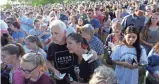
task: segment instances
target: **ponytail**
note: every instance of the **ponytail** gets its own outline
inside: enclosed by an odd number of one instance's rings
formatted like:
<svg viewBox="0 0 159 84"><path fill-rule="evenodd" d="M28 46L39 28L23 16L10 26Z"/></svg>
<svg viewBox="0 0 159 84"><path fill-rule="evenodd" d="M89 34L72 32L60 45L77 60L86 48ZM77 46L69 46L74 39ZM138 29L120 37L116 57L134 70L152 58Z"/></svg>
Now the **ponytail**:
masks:
<svg viewBox="0 0 159 84"><path fill-rule="evenodd" d="M21 56L22 57L25 53L25 51L20 43L16 43L15 45L19 48L19 56Z"/></svg>
<svg viewBox="0 0 159 84"><path fill-rule="evenodd" d="M43 45L39 38L37 36L36 38L36 42L37 46L43 49Z"/></svg>
<svg viewBox="0 0 159 84"><path fill-rule="evenodd" d="M84 49L88 49L86 50L90 51L90 48L88 43L86 39L81 36L80 34L76 33L72 33L70 34L69 34L67 38L70 37L78 43L81 43L81 47Z"/></svg>
<svg viewBox="0 0 159 84"><path fill-rule="evenodd" d="M12 55L16 54L19 59L19 55L20 56L22 57L25 53L25 52L21 44L17 43L15 44L8 44L1 48L3 49L0 50L5 51L6 51L11 55Z"/></svg>
<svg viewBox="0 0 159 84"><path fill-rule="evenodd" d="M34 43L32 42L36 42L36 45L41 48L43 49L43 45L39 38L36 36L30 35L26 37L26 41L27 39L28 41Z"/></svg>

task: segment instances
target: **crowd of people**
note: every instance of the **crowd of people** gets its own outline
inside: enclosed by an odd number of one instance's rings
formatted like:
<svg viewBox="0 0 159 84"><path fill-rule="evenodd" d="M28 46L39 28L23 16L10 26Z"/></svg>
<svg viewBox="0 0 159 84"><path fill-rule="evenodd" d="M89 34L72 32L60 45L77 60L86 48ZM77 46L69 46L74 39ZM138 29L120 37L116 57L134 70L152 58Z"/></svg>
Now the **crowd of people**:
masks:
<svg viewBox="0 0 159 84"><path fill-rule="evenodd" d="M0 29L1 31L1 83L4 84L140 84L142 80L145 84L159 84L159 0L144 0L140 1L136 0L103 0L105 1L91 2L90 1L84 2L73 3L67 4L49 4L41 6L13 6L12 9L6 9L1 11ZM140 77L140 69L144 70L142 75L144 75L145 79Z"/></svg>

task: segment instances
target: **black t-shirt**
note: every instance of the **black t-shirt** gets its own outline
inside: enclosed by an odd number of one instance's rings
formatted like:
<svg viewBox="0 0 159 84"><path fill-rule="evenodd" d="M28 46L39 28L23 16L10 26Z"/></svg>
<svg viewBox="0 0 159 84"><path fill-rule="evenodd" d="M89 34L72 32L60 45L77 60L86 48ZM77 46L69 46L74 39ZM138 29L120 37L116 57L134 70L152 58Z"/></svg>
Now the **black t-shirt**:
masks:
<svg viewBox="0 0 159 84"><path fill-rule="evenodd" d="M48 60L54 63L54 67L58 70L61 72L59 73L67 73L67 75L68 76L69 73L70 75L73 79L74 80L76 80L76 77L74 71L74 66L77 60L78 60L77 56L72 56L72 54L70 54L66 46L66 44L64 45L60 45L52 43L51 43L48 49L47 57L47 61ZM57 84L67 84L68 80L69 80L68 77L66 77L65 76L64 80L63 80L58 81L57 79Z"/></svg>
<svg viewBox="0 0 159 84"><path fill-rule="evenodd" d="M77 78L77 80L81 83L88 83L91 77L94 72L94 71L97 67L101 65L100 61L99 63L100 59L94 61L90 63L89 63L83 59L82 60L80 64L75 66L75 71Z"/></svg>

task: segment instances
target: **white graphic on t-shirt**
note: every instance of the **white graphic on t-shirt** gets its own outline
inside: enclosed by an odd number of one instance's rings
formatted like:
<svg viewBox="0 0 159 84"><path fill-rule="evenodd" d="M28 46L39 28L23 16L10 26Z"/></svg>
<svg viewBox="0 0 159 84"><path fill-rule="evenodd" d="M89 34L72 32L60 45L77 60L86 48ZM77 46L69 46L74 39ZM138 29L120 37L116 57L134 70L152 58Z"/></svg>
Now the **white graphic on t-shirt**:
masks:
<svg viewBox="0 0 159 84"><path fill-rule="evenodd" d="M57 69L66 69L72 67L74 62L74 58L72 55L71 57L68 50L63 51L55 52L55 63L57 67Z"/></svg>

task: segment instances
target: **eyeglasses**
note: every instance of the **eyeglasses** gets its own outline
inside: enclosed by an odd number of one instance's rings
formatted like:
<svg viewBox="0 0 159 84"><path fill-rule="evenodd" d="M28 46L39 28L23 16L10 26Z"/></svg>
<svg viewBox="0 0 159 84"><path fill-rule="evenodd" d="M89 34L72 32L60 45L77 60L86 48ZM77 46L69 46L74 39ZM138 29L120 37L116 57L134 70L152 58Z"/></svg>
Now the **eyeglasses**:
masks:
<svg viewBox="0 0 159 84"><path fill-rule="evenodd" d="M37 65L36 67L30 70L24 70L23 68L19 68L20 71L25 73L28 74L29 74L33 71L39 66ZM40 56L38 55L42 55L40 53L32 51L29 52L35 53L39 58Z"/></svg>
<svg viewBox="0 0 159 84"><path fill-rule="evenodd" d="M19 68L20 71L25 73L28 74L29 74L37 68L39 66L36 66L36 67L30 70L24 70L23 68Z"/></svg>

